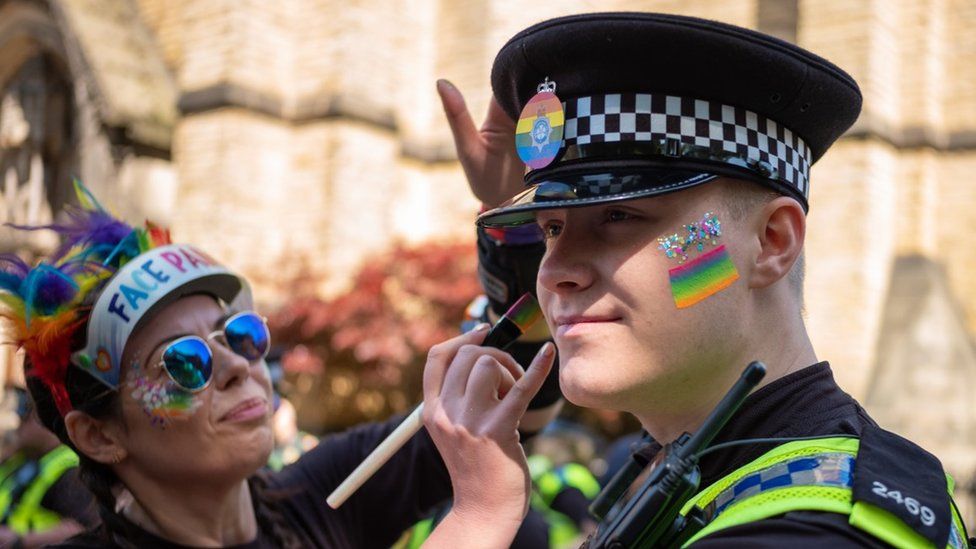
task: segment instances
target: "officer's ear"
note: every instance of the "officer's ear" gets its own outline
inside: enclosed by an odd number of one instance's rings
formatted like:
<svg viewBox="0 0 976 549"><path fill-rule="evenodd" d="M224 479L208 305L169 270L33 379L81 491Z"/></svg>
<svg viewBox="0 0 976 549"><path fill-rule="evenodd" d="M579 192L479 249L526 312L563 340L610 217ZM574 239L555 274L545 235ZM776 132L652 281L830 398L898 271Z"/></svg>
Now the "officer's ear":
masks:
<svg viewBox="0 0 976 549"><path fill-rule="evenodd" d="M64 418L66 431L74 446L82 453L97 462L105 464L119 464L127 455L127 451L121 443L121 427L116 421L96 419L88 414L77 410L71 410Z"/></svg>
<svg viewBox="0 0 976 549"><path fill-rule="evenodd" d="M782 196L768 201L760 210L754 226L758 229L760 251L748 276L749 288L759 289L768 287L787 276L802 251L805 237L806 217L802 206L793 198Z"/></svg>

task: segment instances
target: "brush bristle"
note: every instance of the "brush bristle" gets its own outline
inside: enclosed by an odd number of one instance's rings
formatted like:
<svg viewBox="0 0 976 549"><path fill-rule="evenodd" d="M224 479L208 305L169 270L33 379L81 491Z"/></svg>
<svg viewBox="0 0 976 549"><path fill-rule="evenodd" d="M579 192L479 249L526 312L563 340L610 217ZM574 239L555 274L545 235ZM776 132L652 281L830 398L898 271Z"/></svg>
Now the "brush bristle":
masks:
<svg viewBox="0 0 976 549"><path fill-rule="evenodd" d="M541 309L537 301L531 293L526 293L507 310L504 316L508 318L518 326L520 330L524 333L530 329L534 323L538 321L542 315Z"/></svg>

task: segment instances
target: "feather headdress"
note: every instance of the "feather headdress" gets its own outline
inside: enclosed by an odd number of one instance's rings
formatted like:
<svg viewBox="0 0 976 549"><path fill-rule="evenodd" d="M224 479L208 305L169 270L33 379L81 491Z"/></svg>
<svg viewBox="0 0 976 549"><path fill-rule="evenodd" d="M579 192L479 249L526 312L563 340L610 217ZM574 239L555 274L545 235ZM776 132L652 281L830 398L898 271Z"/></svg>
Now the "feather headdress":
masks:
<svg viewBox="0 0 976 549"><path fill-rule="evenodd" d="M65 385L65 377L78 330L86 324L95 293L128 261L150 249L170 243L169 231L147 222L146 228L134 228L108 213L81 183L75 179L73 183L79 205L66 207L67 220L63 223L35 227L11 226L24 230L53 230L62 237L62 243L52 256L32 268L14 254L0 254L0 305L0 315L12 321L15 329L15 344L23 346L30 360L31 368L27 374L37 377L48 387L62 416L72 409Z"/></svg>

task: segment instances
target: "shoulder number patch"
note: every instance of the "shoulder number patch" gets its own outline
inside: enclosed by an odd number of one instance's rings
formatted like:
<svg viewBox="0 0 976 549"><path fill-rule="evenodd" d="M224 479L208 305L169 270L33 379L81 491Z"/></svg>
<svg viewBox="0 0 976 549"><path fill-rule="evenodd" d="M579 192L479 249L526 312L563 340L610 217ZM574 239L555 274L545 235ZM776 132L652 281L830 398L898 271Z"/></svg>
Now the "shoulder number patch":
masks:
<svg viewBox="0 0 976 549"><path fill-rule="evenodd" d="M939 460L933 455L906 439L877 427L872 426L866 428L862 434L853 474L852 500L866 502L889 512L938 547L945 547L949 537L951 522L951 509L945 472Z"/></svg>

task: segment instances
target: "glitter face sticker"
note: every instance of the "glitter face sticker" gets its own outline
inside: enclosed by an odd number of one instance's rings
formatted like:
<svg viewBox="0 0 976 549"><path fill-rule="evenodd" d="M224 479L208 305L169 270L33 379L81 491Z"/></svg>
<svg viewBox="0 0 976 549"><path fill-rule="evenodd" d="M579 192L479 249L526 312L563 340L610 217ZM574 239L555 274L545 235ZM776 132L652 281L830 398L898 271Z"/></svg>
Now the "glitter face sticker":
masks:
<svg viewBox="0 0 976 549"><path fill-rule="evenodd" d="M703 252L706 244L717 245L717 240L721 235L721 222L714 213L709 212L704 214L701 220L694 223L683 226L683 231L664 237L658 238L658 248L663 251L668 258L677 258L681 264L688 260L689 254L694 251Z"/></svg>
<svg viewBox="0 0 976 549"><path fill-rule="evenodd" d="M173 420L185 420L194 414L201 404L201 400L194 397L194 395L180 388L165 375L155 380L150 380L146 378L139 363L133 363L126 377L126 385L131 390L131 395L140 405L154 426L164 428Z"/></svg>
<svg viewBox="0 0 976 549"><path fill-rule="evenodd" d="M537 87L538 93L530 99L523 109L516 127L516 149L523 162L531 169L538 169L547 166L556 158L562 145L565 117L561 102L555 94L556 84L547 79Z"/></svg>
<svg viewBox="0 0 976 549"><path fill-rule="evenodd" d="M683 265L670 269L669 274L672 292L677 308L686 308L726 288L739 278L737 271L724 245L722 245Z"/></svg>

